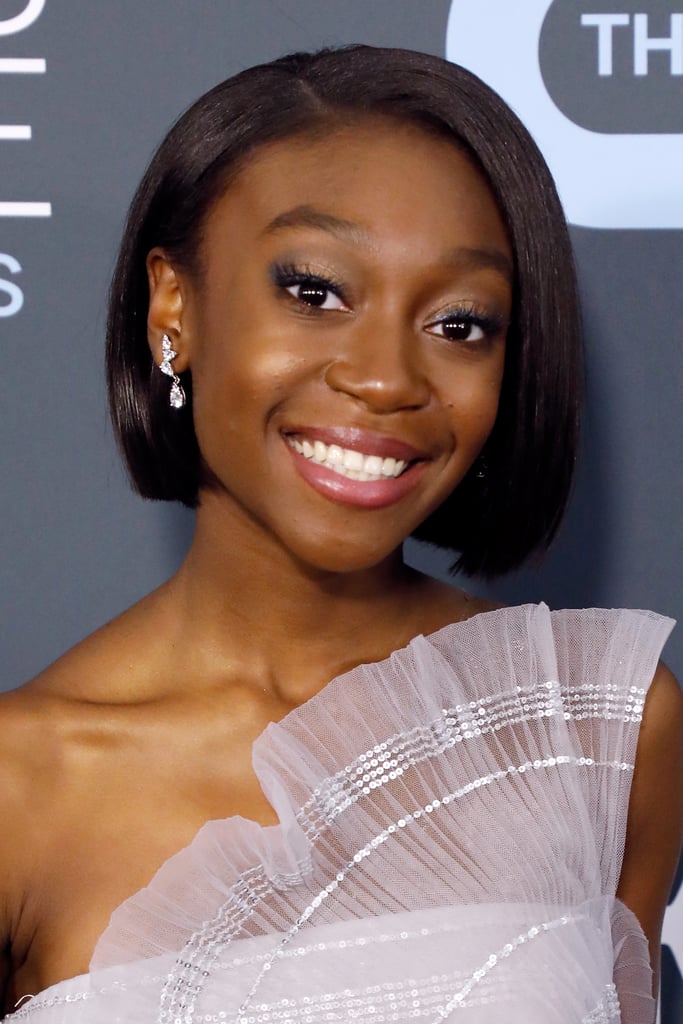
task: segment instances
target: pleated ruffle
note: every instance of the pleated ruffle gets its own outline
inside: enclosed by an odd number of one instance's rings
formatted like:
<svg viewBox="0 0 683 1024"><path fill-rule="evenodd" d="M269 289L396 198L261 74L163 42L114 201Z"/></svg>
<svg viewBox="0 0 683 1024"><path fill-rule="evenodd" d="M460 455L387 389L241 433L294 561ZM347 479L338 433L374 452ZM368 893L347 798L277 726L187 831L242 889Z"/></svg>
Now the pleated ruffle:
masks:
<svg viewBox="0 0 683 1024"><path fill-rule="evenodd" d="M149 886L118 908L97 946L87 978L55 986L10 1018L58 1023L243 1021L247 1024L306 1024L461 1019L470 1024L523 1021L527 1024L650 1024L654 1016L647 945L633 915L614 899L624 847L628 800L644 699L672 621L648 612L591 610L554 612L533 605L482 614L415 640L383 662L358 667L332 681L317 696L265 731L254 746L254 769L280 821L269 829L239 818L207 823L191 845L166 863Z"/></svg>

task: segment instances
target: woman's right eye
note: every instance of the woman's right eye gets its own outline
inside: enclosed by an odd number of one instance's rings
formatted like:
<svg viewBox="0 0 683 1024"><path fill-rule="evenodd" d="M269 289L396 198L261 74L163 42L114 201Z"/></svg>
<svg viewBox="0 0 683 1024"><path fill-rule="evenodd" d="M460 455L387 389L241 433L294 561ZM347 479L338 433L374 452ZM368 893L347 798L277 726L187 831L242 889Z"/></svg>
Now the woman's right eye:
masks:
<svg viewBox="0 0 683 1024"><path fill-rule="evenodd" d="M276 264L270 271L271 278L276 287L284 291L299 304L309 310L330 310L349 311L342 285L326 275L324 276L305 267L299 267L289 264Z"/></svg>
<svg viewBox="0 0 683 1024"><path fill-rule="evenodd" d="M331 310L344 310L348 308L332 285L322 279L308 278L284 286L286 291L294 298L304 304L318 309Z"/></svg>

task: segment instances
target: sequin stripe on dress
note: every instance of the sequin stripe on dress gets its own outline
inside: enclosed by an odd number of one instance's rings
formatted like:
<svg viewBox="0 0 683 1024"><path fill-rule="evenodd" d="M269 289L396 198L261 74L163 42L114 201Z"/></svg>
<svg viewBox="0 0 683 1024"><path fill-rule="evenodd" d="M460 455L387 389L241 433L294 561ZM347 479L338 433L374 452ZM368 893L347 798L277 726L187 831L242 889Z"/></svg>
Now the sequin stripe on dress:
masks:
<svg viewBox="0 0 683 1024"><path fill-rule="evenodd" d="M178 1020L191 1022L194 1018L196 1000L201 993L221 950L244 929L245 924L267 897L276 892L283 892L301 885L312 870L310 857L301 863L298 871L268 876L263 866L259 865L244 872L230 888L228 897L213 916L201 929L190 937L176 963L175 968L167 977L161 993L158 1019L161 1024Z"/></svg>
<svg viewBox="0 0 683 1024"><path fill-rule="evenodd" d="M606 684L601 686L597 684L586 683L567 690L563 694L566 706L567 717L577 721L592 718L604 720L617 720L627 723L639 724L642 718L646 693L645 688L632 685L626 689L615 684Z"/></svg>
<svg viewBox="0 0 683 1024"><path fill-rule="evenodd" d="M535 940L551 931L586 920L588 915L577 914L564 914L556 918L532 926L501 947L474 971L460 988L443 1007L438 1010L432 1024L447 1020L455 1010L463 1006L467 998L479 983L506 958L511 956L525 944ZM619 1021L619 1015L605 1018L606 1024ZM597 1024L602 1024L599 1018Z"/></svg>
<svg viewBox="0 0 683 1024"><path fill-rule="evenodd" d="M608 983L605 988L604 995L594 1009L591 1011L582 1019L581 1024L621 1024L621 1008L615 984L613 983Z"/></svg>
<svg viewBox="0 0 683 1024"><path fill-rule="evenodd" d="M593 684L585 684L563 690L556 679L529 687L516 686L514 693L504 692L444 709L440 718L374 745L314 789L311 797L298 812L296 820L311 843L344 811L362 796L402 776L407 770L430 758L436 758L457 744L524 723L560 716L566 721L593 718L637 723L641 721L645 691L632 685L626 692L613 684L603 688Z"/></svg>
<svg viewBox="0 0 683 1024"><path fill-rule="evenodd" d="M385 982L356 989L345 988L320 995L281 999L257 1004L253 1008L253 1024L327 1024L331 1021L352 1021L356 1024L377 1024L381 1022L404 1020L415 1014L416 1002L419 1006L420 1016L427 1017L429 1013L436 1014L443 1003L444 996L465 983L464 972L453 971L421 978L411 977L395 982ZM498 965L496 980L488 972L479 979L474 989L458 1003L458 1008L465 1009L490 1005L495 1001L501 973L506 988L512 988L515 980L514 963ZM604 995L594 1009L577 1024L620 1024L619 1003L612 983L606 986ZM233 1018L225 1011L220 1011L203 1017L206 1023L222 1024Z"/></svg>
<svg viewBox="0 0 683 1024"><path fill-rule="evenodd" d="M75 992L61 993L52 989L47 990L48 994L35 996L23 1003L21 1007L2 1019L12 1024L16 1021L32 1020L43 1011L53 1011L59 1008L68 1006L70 1011L69 1022L72 1018L71 1008L80 1004L87 1003L95 1005L94 1001L105 999L109 996L117 995L126 988L122 981L116 980L99 986L95 988L91 987ZM166 974L148 974L137 985L142 989L149 987L156 991L167 976ZM150 1000L156 998L154 992L150 992ZM55 1018L50 1015L47 1020L51 1021ZM61 987L60 983L55 989Z"/></svg>

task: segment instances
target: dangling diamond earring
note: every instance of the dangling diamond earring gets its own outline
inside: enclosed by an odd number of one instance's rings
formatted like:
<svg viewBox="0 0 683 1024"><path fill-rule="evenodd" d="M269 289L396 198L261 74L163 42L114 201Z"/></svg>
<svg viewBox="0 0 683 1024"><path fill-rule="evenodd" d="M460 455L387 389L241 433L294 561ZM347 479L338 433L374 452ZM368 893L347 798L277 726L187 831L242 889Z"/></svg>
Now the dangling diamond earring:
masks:
<svg viewBox="0 0 683 1024"><path fill-rule="evenodd" d="M185 405L186 401L186 396L178 376L175 372L172 366L172 361L176 358L177 354L172 348L171 341L168 335L164 334L162 338L162 361L158 368L166 375L172 377L172 382L169 397L169 403L172 408L179 409Z"/></svg>

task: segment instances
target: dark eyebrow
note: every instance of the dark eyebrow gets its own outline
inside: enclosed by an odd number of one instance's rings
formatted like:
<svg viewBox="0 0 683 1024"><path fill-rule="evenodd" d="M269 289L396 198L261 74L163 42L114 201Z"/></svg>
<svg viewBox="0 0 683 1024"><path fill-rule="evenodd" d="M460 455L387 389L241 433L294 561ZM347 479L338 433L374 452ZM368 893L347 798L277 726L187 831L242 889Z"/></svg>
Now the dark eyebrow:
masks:
<svg viewBox="0 0 683 1024"><path fill-rule="evenodd" d="M450 252L447 262L459 268L468 269L493 269L499 271L511 284L514 276L513 264L507 255L499 249L487 249L464 247L458 247Z"/></svg>
<svg viewBox="0 0 683 1024"><path fill-rule="evenodd" d="M317 210L313 207L303 204L276 216L265 228L263 234L271 234L283 229L305 227L322 230L344 239L364 243L368 240L367 232L360 225L342 218Z"/></svg>
<svg viewBox="0 0 683 1024"><path fill-rule="evenodd" d="M302 204L275 217L264 229L263 234L271 234L284 229L306 227L325 231L345 240L349 240L358 244L369 244L369 237L365 228L354 222L320 211L309 205ZM458 247L448 254L446 262L462 269L493 269L498 271L510 282L513 277L513 266L506 254L498 249L487 249L464 247Z"/></svg>

